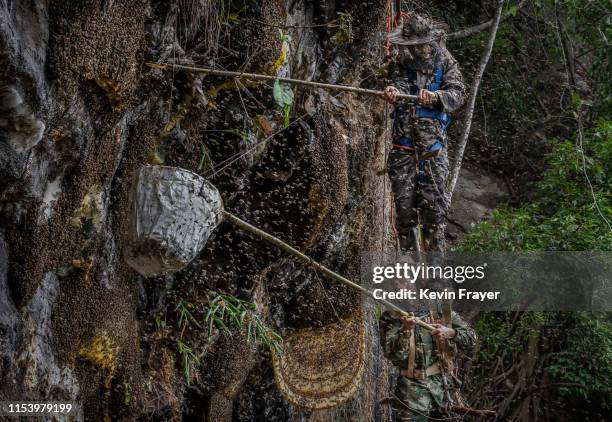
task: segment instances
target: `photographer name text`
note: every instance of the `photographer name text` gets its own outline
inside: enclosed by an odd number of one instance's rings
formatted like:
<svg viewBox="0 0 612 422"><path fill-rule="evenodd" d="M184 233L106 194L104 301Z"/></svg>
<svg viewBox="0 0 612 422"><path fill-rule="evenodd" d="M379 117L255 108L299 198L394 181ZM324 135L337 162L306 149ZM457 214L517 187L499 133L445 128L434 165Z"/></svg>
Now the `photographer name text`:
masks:
<svg viewBox="0 0 612 422"><path fill-rule="evenodd" d="M392 300L477 300L483 302L486 300L499 300L500 291L490 291L486 292L472 291L465 289L460 289L456 292L447 290L441 291L433 291L429 289L419 289L418 291L406 289L402 289L395 291L387 291L381 288L373 290L372 294L375 299Z"/></svg>

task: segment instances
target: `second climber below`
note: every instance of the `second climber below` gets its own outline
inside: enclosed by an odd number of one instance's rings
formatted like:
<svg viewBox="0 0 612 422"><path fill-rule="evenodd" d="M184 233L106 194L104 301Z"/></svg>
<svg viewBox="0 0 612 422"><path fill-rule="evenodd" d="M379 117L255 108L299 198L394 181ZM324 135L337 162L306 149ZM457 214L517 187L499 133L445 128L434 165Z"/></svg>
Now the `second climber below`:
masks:
<svg viewBox="0 0 612 422"><path fill-rule="evenodd" d="M393 147L388 158L387 167L392 186L395 206L395 220L401 249L405 251L417 250L418 242L418 224L422 227L422 243L424 251L443 252L445 244L444 238L445 216L449 206L446 184L449 172L447 131L451 114L463 104L465 89L458 63L444 46L445 32L426 17L412 15L405 18L400 26L387 36L393 48L387 83L384 93L386 100L394 105L393 117ZM398 93L418 95L419 100L415 103L397 101Z"/></svg>

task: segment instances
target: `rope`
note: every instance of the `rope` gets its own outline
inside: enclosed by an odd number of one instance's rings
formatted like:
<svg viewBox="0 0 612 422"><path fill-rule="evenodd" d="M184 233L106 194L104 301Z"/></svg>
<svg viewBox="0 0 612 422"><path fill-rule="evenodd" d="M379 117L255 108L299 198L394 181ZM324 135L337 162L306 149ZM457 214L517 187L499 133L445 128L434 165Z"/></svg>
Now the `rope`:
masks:
<svg viewBox="0 0 612 422"><path fill-rule="evenodd" d="M399 20L403 14L401 11L401 1L395 0L395 4L390 0L389 0L388 5L387 28L387 35L398 25ZM396 250L399 249L399 236L395 222L395 210L394 195L393 191L389 191L389 198L390 207L389 216L389 225L390 225L394 235ZM391 44L388 38L385 41L385 47L387 58L391 59ZM386 208L387 194L387 179L385 176L384 181L384 198L383 202ZM385 124L388 128L388 104L385 109ZM385 143L385 157L384 166L386 166L388 157L387 148ZM393 138L393 133L391 133L391 138Z"/></svg>

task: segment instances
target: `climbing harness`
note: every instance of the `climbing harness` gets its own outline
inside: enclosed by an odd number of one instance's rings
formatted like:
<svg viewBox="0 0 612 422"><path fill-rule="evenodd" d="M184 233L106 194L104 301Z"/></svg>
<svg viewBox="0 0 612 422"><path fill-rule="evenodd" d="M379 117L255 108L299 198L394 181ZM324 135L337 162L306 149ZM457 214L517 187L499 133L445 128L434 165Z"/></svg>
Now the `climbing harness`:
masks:
<svg viewBox="0 0 612 422"><path fill-rule="evenodd" d="M434 175L435 171L435 166L430 161L441 154L447 145L447 131L451 120L449 114L443 111L429 108L417 104L412 106L400 105L392 112L394 132L400 132L399 120L404 113L411 113L416 118L425 118L438 121L440 125L441 137L423 152L419 152L411 139L406 136L401 136L394 141L393 148L396 150L414 154L415 158L415 169L417 176L417 183L422 184L426 183L428 176L426 169L430 171L430 177ZM426 85L426 89L432 92L440 90L442 86L444 73L444 68L441 63L436 69L433 81ZM436 191L443 198L443 193L437 182L436 177L432 177ZM416 75L413 70L408 70L406 76L411 80L416 80ZM411 93L417 94L420 89L416 86L411 86Z"/></svg>
<svg viewBox="0 0 612 422"><path fill-rule="evenodd" d="M440 154L442 150L446 145L446 133L451 121L449 114L443 111L436 110L419 105L408 108L403 105L399 105L392 114L393 120L394 130L399 130L399 118L404 113L411 112L415 118L426 118L438 121L440 125L442 136L438 141L428 147L425 153L419 156L419 161L423 161L434 157ZM444 68L441 63L436 69L434 81L426 85L427 90L433 92L440 90L443 82ZM399 150L417 153L416 148L411 139L405 136L401 136L394 144L393 147ZM418 89L415 85L411 91L415 91L415 96ZM424 170L424 163L421 164L420 170Z"/></svg>

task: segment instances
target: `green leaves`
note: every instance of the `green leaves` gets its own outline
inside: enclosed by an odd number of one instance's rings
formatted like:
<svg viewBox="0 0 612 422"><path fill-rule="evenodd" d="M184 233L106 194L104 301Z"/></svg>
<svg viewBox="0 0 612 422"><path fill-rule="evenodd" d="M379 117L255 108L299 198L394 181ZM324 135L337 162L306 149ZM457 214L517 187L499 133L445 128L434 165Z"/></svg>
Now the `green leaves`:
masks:
<svg viewBox="0 0 612 422"><path fill-rule="evenodd" d="M292 90L289 86L285 84L281 84L279 80L277 79L274 84L273 89L273 95L276 102L283 111L284 123L284 127L288 127L290 114L294 100L294 94Z"/></svg>
<svg viewBox="0 0 612 422"><path fill-rule="evenodd" d="M517 360L530 340L535 338L539 342L542 355L537 359L542 371L531 374L531 379L535 385L543 379L550 385L558 383L564 385L550 391L559 396L569 409L586 400L590 400L589 406L609 408L612 404L612 323L603 315L599 316L584 312L527 312L518 314L513 312L488 312L480 315L476 326L480 339L479 361L482 375L490 375L490 368L497 367L501 361L518 366ZM515 401L515 405L520 405L520 399Z"/></svg>
<svg viewBox="0 0 612 422"><path fill-rule="evenodd" d="M290 43L292 40L291 36L288 34L283 33L283 32L280 28L279 30L279 36L282 43Z"/></svg>
<svg viewBox="0 0 612 422"><path fill-rule="evenodd" d="M290 86L281 83L279 79L276 79L273 86L273 97L278 106L281 108L283 115L284 127L288 127L290 114L294 101L294 94ZM284 74L283 69L288 69L288 61L290 49L291 37L279 30L280 37L282 44L281 52L280 56L273 65L273 71L276 73L277 77Z"/></svg>
<svg viewBox="0 0 612 422"><path fill-rule="evenodd" d="M278 353L282 351L280 345L282 338L262 320L256 312L255 304L240 299L234 296L216 292L212 292L213 296L209 303L203 318L203 323L208 329L208 337L212 336L212 329L216 328L231 336L233 333L238 332L246 336L247 343L254 342L259 344Z"/></svg>
<svg viewBox="0 0 612 422"><path fill-rule="evenodd" d="M516 17L518 10L518 8L516 4L511 4L507 3L505 4L503 14L506 16L511 16Z"/></svg>
<svg viewBox="0 0 612 422"><path fill-rule="evenodd" d="M283 108L283 117L284 119L283 124L285 128L289 126L290 120L290 116L291 106L289 105L285 105Z"/></svg>
<svg viewBox="0 0 612 422"><path fill-rule="evenodd" d="M612 234L594 206L593 194L602 213L610 222L612 218L612 121L601 121L593 131L585 134L581 151L574 141L558 142L554 150L547 158L548 169L544 172L542 180L537 183L537 201L519 208L502 207L494 212L492 221L479 224L465 239L462 248L468 250L612 250ZM589 177L589 182L585 177L585 170ZM583 163L581 154L585 154Z"/></svg>
<svg viewBox="0 0 612 422"><path fill-rule="evenodd" d="M548 167L538 185L538 196L532 203L519 208L503 207L494 211L492 221L482 223L466 236L462 249L469 251L585 250L602 251L612 250L612 235L595 208L590 188L584 174L582 153L586 154L586 170L601 211L608 219L612 218L612 121L603 120L593 130L584 134L581 150L574 140L557 143L552 153L547 156ZM521 313L518 325L514 323L515 317L510 313L485 313L480 316L477 327L481 341L480 360L484 373L495 367L500 359L516 356L524 348L532 334L538 334L541 350L549 357L542 361L542 370L550 380L550 384L563 383L564 387L556 389L554 394L568 404L567 409L575 409L574 404L589 400L593 406L612 408L612 325L609 316L581 312L545 313Z"/></svg>
<svg viewBox="0 0 612 422"><path fill-rule="evenodd" d="M214 167L212 160L208 151L205 145L201 144L201 154L197 169L199 173L203 171L207 172L213 169Z"/></svg>
<svg viewBox="0 0 612 422"><path fill-rule="evenodd" d="M289 86L285 84L281 84L279 80L277 79L274 84L273 89L273 93L274 99L279 106L279 107L283 108L288 105L290 107L293 103L294 99L294 94L292 90Z"/></svg>
<svg viewBox="0 0 612 422"><path fill-rule="evenodd" d="M214 328L230 336L237 334L243 335L248 343L254 342L278 353L282 353L281 343L282 339L274 330L265 323L257 313L256 304L242 300L234 296L216 292L210 292L207 306L199 306L184 299L178 301L175 308L177 319L177 327L180 331L177 340L177 350L180 356L181 367L187 383L190 383L195 371L200 367L200 361L197 353L199 333L204 330L206 334L206 341L209 341L213 334ZM188 343L187 338L193 340Z"/></svg>
<svg viewBox="0 0 612 422"><path fill-rule="evenodd" d="M193 316L192 312L194 305L189 302L185 300L181 299L177 304L175 310L178 314L178 324L179 328L183 329L188 323L192 323L199 327L201 326Z"/></svg>
<svg viewBox="0 0 612 422"><path fill-rule="evenodd" d="M229 23L236 24L240 23L240 16L236 13L232 13L227 15L227 22Z"/></svg>
<svg viewBox="0 0 612 422"><path fill-rule="evenodd" d="M340 45L349 44L354 41L353 27L352 26L353 20L352 16L348 13L339 13L339 29L335 36L336 42Z"/></svg>
<svg viewBox="0 0 612 422"><path fill-rule="evenodd" d="M181 365L183 372L183 374L189 386L190 383L192 369L197 367L199 364L199 359L195 354L191 346L178 339L177 346L178 351L181 356Z"/></svg>

